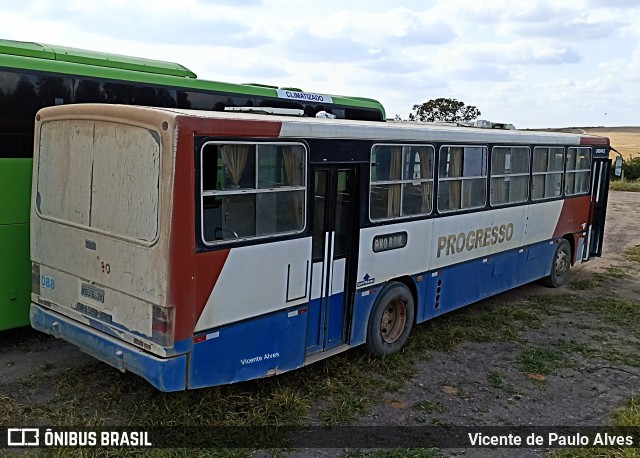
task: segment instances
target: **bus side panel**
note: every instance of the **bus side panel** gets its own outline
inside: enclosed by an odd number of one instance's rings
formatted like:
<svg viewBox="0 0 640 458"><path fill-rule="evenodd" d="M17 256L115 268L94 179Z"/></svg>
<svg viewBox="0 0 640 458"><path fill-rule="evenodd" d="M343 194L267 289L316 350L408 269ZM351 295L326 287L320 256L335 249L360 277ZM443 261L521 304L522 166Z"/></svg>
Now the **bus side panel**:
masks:
<svg viewBox="0 0 640 458"><path fill-rule="evenodd" d="M565 199L563 202L562 210L554 232L554 237L561 237L566 234L581 232L585 231L589 221L589 214L591 199L590 195Z"/></svg>
<svg viewBox="0 0 640 458"><path fill-rule="evenodd" d="M428 279L428 287L423 301L419 304L416 316L418 322L427 320L480 300L541 278L549 274L554 253L557 245L554 241L546 241L535 245L512 250L448 267L425 275Z"/></svg>
<svg viewBox="0 0 640 458"><path fill-rule="evenodd" d="M553 260L557 245L557 240L551 240L527 247L521 250L522 255L517 266L517 281L516 286L522 285L542 278L550 274Z"/></svg>
<svg viewBox="0 0 640 458"><path fill-rule="evenodd" d="M30 278L31 264L29 258L29 227L28 223L20 224L0 225L0 330L29 325L29 310L31 286Z"/></svg>
<svg viewBox="0 0 640 458"><path fill-rule="evenodd" d="M32 165L32 159L18 158L2 158L0 169L0 330L8 329L29 324L29 315L30 293L31 289L30 276L31 265L29 257L29 212Z"/></svg>
<svg viewBox="0 0 640 458"><path fill-rule="evenodd" d="M309 303L309 287L311 248L311 237L300 238L234 248L230 250L217 280L200 316L196 317L197 321L195 331L198 332L249 319L295 306ZM198 271L197 275L208 273Z"/></svg>
<svg viewBox="0 0 640 458"><path fill-rule="evenodd" d="M489 256L522 246L528 231L527 206L515 206L517 207L504 208L487 211L445 216L435 219L431 243L432 247L429 270L443 269L454 264L458 264L485 256ZM550 238L552 229L547 229L547 234L537 234L538 241ZM556 218L551 228L555 227Z"/></svg>
<svg viewBox="0 0 640 458"><path fill-rule="evenodd" d="M357 279L365 288L374 285L382 286L386 282L391 279L427 271L429 267L428 262L431 252L430 240L432 235L433 219L415 221L364 228L360 232L359 241L358 268ZM406 233L406 246L373 252L374 241L378 238L384 240L386 235L392 235L399 233ZM358 293L363 290L359 288Z"/></svg>
<svg viewBox="0 0 640 458"><path fill-rule="evenodd" d="M195 337L195 344L191 355L188 388L192 389L249 380L277 374L301 367L304 363L307 320L306 306L302 308L284 310L271 314L213 330Z"/></svg>
<svg viewBox="0 0 640 458"><path fill-rule="evenodd" d="M358 290L355 294L354 303L354 307L353 322L350 345L355 346L366 342L367 329L370 313L374 303L381 289L380 285L373 287L369 287L362 290Z"/></svg>

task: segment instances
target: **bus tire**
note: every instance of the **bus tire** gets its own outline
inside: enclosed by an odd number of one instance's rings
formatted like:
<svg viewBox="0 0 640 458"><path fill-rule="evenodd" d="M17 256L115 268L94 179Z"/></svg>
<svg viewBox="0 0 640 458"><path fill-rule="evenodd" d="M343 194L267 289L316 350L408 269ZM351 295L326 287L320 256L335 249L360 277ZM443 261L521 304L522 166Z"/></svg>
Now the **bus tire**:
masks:
<svg viewBox="0 0 640 458"><path fill-rule="evenodd" d="M571 265L571 251L569 243L567 240L563 239L557 246L551 265L551 271L550 275L542 279L542 285L552 288L557 288L564 285L568 279L569 270Z"/></svg>
<svg viewBox="0 0 640 458"><path fill-rule="evenodd" d="M407 340L412 328L415 312L414 299L408 287L398 282L390 282L383 290L377 298L372 309L369 319L366 344L369 351L375 355L381 357L397 352L403 347Z"/></svg>

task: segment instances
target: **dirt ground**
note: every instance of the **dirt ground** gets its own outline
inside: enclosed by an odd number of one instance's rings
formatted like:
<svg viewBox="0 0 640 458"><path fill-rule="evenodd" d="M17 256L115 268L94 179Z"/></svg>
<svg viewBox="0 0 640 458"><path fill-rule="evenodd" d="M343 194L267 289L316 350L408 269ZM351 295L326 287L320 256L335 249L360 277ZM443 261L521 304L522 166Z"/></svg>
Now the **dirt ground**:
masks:
<svg viewBox="0 0 640 458"><path fill-rule="evenodd" d="M559 303L549 307L541 325L523 329L518 341L465 342L448 351L430 351L416 363L412 374L397 391L380 394L367 413L359 416L354 424L361 426L409 426L434 425L442 427L496 425L582 426L611 424L613 412L627 403L632 395L640 394L640 368L638 364L640 343L637 334L630 334L584 310L574 311ZM553 291L533 283L471 306L482 307L497 303L521 304L529 297L539 297L542 302L573 295L588 301L595 297L610 301L620 297L640 302L640 264L623 259L623 250L640 244L640 193L612 192L609 200L603 257L575 267L572 271L572 284ZM28 330L0 333L0 397L19 399L30 405L43 406L56 395L56 380L72 369L96 369L98 362L68 344ZM559 363L545 374L529 373L522 368L522 352L550 347L563 349L564 364ZM546 456L548 451L532 449L451 449L440 451L444 456ZM288 456L344 456L346 452L342 448L292 451ZM592 282L613 266L626 274L610 282ZM45 370L50 383L29 383ZM609 358L602 356L607 348L615 348L619 357ZM362 456L351 450L349 456ZM587 347L595 351L574 350Z"/></svg>

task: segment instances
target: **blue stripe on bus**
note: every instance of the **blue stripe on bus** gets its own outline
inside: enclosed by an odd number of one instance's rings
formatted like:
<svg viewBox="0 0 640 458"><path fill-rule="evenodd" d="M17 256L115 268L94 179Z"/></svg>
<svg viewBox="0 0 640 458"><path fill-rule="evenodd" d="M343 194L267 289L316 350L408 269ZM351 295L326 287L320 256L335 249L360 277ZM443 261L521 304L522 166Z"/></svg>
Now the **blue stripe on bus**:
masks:
<svg viewBox="0 0 640 458"><path fill-rule="evenodd" d="M195 344L191 355L189 375L189 388L197 388L248 380L276 374L301 367L304 363L307 322L308 313L297 313L297 309L281 311L210 331L203 335L205 339Z"/></svg>
<svg viewBox="0 0 640 458"><path fill-rule="evenodd" d="M52 311L32 303L30 313L32 327L40 331L63 339L96 358L122 371L130 371L144 378L155 387L162 391L178 391L186 389L187 355L183 355L167 358L159 358L123 341Z"/></svg>
<svg viewBox="0 0 640 458"><path fill-rule="evenodd" d="M537 244L487 256L455 265L444 267L436 271L414 274L412 278L417 289L419 301L416 305L416 323L428 320L491 296L544 277L550 274L552 261L557 245L551 239ZM350 345L354 346L365 343L369 316L377 297L384 286L384 282L358 290L355 296L353 323ZM417 280L421 275L422 281Z"/></svg>
<svg viewBox="0 0 640 458"><path fill-rule="evenodd" d="M433 272L425 274L427 278L427 286L425 295L421 297L420 304L417 311L417 323L421 322L454 310L472 303L541 278L550 273L552 261L557 245L547 241L538 244L493 255L441 269L437 273Z"/></svg>

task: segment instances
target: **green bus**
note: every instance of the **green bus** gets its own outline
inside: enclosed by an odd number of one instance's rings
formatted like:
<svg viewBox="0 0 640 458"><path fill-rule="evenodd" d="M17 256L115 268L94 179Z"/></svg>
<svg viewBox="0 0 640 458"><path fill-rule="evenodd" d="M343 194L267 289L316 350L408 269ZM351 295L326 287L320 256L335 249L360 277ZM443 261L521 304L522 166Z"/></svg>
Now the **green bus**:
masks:
<svg viewBox="0 0 640 458"><path fill-rule="evenodd" d="M180 64L36 43L0 40L0 330L28 325L31 285L31 270L29 254L29 215L35 114L41 108L53 105L81 103L97 103L139 105L214 111L237 109L260 111L296 110L304 116L324 116L358 120L385 121L383 105L371 99L308 93L295 88L283 88L253 84L231 84L197 79L197 75Z"/></svg>

